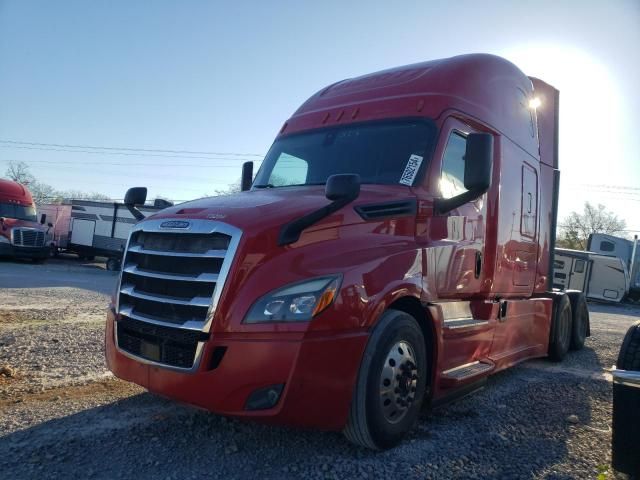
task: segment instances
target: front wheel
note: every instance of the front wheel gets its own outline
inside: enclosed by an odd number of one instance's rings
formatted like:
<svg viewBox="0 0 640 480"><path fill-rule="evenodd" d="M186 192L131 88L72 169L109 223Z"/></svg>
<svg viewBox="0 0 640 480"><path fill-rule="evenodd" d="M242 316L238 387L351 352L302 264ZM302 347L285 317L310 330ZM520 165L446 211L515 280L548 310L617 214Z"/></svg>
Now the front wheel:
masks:
<svg viewBox="0 0 640 480"><path fill-rule="evenodd" d="M349 417L344 433L348 440L357 445L376 450L391 448L399 443L403 437L416 423L425 395L427 381L427 364L425 340L417 321L407 313L395 310L387 310L373 330L363 357L354 391Z"/></svg>

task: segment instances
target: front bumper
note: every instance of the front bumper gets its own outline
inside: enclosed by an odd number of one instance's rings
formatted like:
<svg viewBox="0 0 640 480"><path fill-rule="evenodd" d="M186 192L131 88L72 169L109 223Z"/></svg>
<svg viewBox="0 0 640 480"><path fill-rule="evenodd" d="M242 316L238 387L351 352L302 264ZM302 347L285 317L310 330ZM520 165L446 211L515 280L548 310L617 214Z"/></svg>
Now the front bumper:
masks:
<svg viewBox="0 0 640 480"><path fill-rule="evenodd" d="M224 415L253 418L265 422L315 428L325 430L341 430L346 423L353 389L368 335L363 333L316 338L284 339L275 332L270 338L257 338L244 334L214 334L207 344L198 370L194 373L183 373L144 363L128 357L116 348L114 338L115 313L109 309L105 335L107 364L111 371L121 379L133 382L161 395ZM277 384L285 385L279 400L274 407L266 410L246 410L245 405L250 395L258 389ZM227 347L224 356L216 368L210 368L212 353L217 346Z"/></svg>
<svg viewBox="0 0 640 480"><path fill-rule="evenodd" d="M49 255L49 246L37 247L27 247L15 246L11 244L5 243L0 243L0 256L12 257L29 258L47 258Z"/></svg>

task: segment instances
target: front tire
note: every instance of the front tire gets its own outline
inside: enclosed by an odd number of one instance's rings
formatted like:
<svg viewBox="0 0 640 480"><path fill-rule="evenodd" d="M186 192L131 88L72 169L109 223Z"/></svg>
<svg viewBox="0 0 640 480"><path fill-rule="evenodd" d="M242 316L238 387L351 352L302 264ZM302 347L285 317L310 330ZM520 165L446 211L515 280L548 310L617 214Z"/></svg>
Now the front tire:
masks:
<svg viewBox="0 0 640 480"><path fill-rule="evenodd" d="M387 310L373 330L363 357L353 395L349 417L344 433L348 440L359 446L376 450L387 449L397 445L416 422L425 396L427 381L427 359L424 336L416 320L410 315L402 311Z"/></svg>

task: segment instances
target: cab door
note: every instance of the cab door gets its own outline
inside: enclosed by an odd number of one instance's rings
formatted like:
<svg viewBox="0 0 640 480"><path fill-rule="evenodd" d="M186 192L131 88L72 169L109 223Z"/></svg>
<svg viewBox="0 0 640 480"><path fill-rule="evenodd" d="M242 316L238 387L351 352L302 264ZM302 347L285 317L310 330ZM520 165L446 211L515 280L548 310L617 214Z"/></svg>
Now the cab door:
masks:
<svg viewBox="0 0 640 480"><path fill-rule="evenodd" d="M431 238L435 263L436 289L439 298L466 298L480 292L483 279L483 269L486 228L486 194L444 214L435 213L432 219ZM449 118L444 124L434 158L434 163L437 185L432 186L442 198L451 198L464 192L464 156L468 134L474 131L471 127L454 118Z"/></svg>

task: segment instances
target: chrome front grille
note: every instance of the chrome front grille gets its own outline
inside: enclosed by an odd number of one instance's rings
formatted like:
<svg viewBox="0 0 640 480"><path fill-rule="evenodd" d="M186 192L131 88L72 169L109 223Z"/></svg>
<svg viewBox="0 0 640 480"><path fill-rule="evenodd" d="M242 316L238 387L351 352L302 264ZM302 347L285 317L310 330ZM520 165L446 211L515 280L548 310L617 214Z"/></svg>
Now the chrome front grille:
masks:
<svg viewBox="0 0 640 480"><path fill-rule="evenodd" d="M44 247L45 233L39 230L26 228L13 228L12 231L12 241L13 245L17 246L30 247Z"/></svg>
<svg viewBox="0 0 640 480"><path fill-rule="evenodd" d="M201 220L190 220L187 228L165 229L160 225L172 222L158 220L149 220L136 226L131 233L124 259L120 281L117 310L120 315L116 331L117 346L124 353L146 362L166 366L170 368L195 370L198 365L202 347L207 338L215 309L238 244L241 232L237 229L221 222Z"/></svg>

